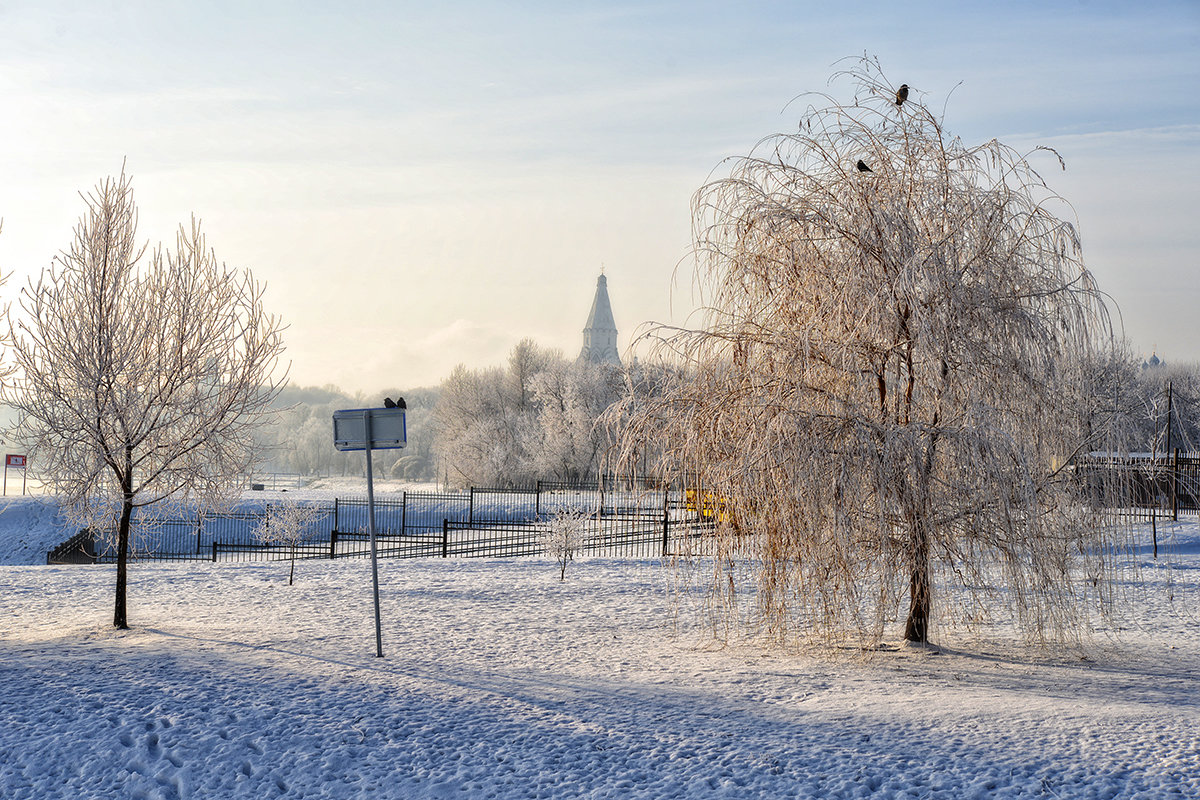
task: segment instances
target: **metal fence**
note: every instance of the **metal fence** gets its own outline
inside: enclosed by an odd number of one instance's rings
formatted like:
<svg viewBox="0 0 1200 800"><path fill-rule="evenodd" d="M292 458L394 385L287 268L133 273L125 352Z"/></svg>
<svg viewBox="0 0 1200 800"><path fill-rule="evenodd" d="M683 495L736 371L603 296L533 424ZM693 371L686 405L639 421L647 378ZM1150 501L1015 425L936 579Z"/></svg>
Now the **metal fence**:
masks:
<svg viewBox="0 0 1200 800"><path fill-rule="evenodd" d="M281 548L288 550L287 558L291 557L291 546L263 541L269 537L270 505L256 509L233 512L200 514L187 518L161 518L145 515L135 517L131 526L131 558L135 560L181 561L200 560L254 560L260 552L262 559L273 559ZM316 506L321 515L296 545L297 553L304 557L315 557L328 554L333 507L324 508ZM116 535L113 530L90 535L90 560L96 563L115 563L117 559ZM47 556L48 563L78 563L63 561L57 549ZM82 546L77 546L73 554L77 558Z"/></svg>
<svg viewBox="0 0 1200 800"><path fill-rule="evenodd" d="M672 519L660 513L594 515L578 518L578 538L573 547L577 552L626 557L654 557L670 554L671 536L691 527L694 521L681 518ZM474 558L537 555L545 552L552 525L549 519L484 523L445 523L442 556Z"/></svg>
<svg viewBox="0 0 1200 800"><path fill-rule="evenodd" d="M272 490L273 491L295 489L301 488L306 485L309 479L305 476L298 473L280 473L274 472L256 474L250 478L249 488L254 491Z"/></svg>
<svg viewBox="0 0 1200 800"><path fill-rule="evenodd" d="M1076 459L1073 465L1074 473L1085 495L1098 504L1125 511L1135 517L1149 519L1154 516L1200 513L1200 456L1176 451L1173 456L1093 455Z"/></svg>
<svg viewBox="0 0 1200 800"><path fill-rule="evenodd" d="M470 519L473 497L471 493L438 493L404 492L399 500L375 499L375 524L377 533L401 535L440 532L443 519L461 521ZM366 498L338 499L334 503L333 530L343 534L368 531L368 504Z"/></svg>
<svg viewBox="0 0 1200 800"><path fill-rule="evenodd" d="M542 553L551 521L562 512L580 516L584 535L578 551L630 557L662 556L681 551L681 543L707 536L712 523L689 506L682 494L646 487L543 483L529 489L476 488L464 493L403 493L399 499L376 499L375 520L378 556L396 558L433 557L507 557ZM145 516L134 519L131 559L140 560L175 560L248 561L359 557L369 556L368 507L366 498L339 498L327 506L315 506L324 515L295 546L264 541L263 530L271 521L269 504L235 512L166 519ZM116 561L115 536L82 532L47 554L47 563L112 563Z"/></svg>
<svg viewBox="0 0 1200 800"><path fill-rule="evenodd" d="M511 557L543 553L552 520L562 512L582 517L583 536L577 551L624 557L655 557L707 553L713 542L712 529L723 519L723 502L711 493L665 489L652 482L561 483L545 481L528 488L474 488L466 492L409 492L375 500L377 555L387 558L443 557L448 558ZM269 522L271 505L253 506L234 512L171 519L142 514L134 520L131 558L138 560L201 560L250 561L361 557L370 555L366 497L353 497L315 506L323 515L296 546L265 542L260 535ZM1200 512L1200 455L1176 453L1171 457L1093 455L1075 460L1072 469L1086 497L1147 522L1165 514ZM47 563L115 563L114 536L82 531L47 553Z"/></svg>

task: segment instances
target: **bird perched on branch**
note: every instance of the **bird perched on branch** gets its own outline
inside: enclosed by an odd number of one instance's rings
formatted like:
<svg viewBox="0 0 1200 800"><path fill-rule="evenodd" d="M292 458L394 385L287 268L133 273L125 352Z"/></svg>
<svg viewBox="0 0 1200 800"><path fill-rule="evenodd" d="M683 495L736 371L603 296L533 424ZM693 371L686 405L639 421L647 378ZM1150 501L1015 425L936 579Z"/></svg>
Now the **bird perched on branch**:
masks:
<svg viewBox="0 0 1200 800"><path fill-rule="evenodd" d="M898 107L902 105L908 98L909 92L909 88L907 84L902 84L896 93L896 97L895 102Z"/></svg>
<svg viewBox="0 0 1200 800"><path fill-rule="evenodd" d="M861 159L857 161L856 167L859 172L873 172L873 170Z"/></svg>

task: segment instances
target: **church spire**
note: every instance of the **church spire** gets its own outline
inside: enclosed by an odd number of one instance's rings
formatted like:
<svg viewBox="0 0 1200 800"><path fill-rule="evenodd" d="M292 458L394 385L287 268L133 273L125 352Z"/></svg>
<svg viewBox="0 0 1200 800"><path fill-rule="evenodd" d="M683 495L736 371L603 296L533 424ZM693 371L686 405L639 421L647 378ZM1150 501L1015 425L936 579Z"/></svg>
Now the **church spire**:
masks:
<svg viewBox="0 0 1200 800"><path fill-rule="evenodd" d="M583 345L578 359L594 363L602 363L620 366L620 360L616 345L617 331L607 291L607 280L603 273L598 277L596 292L583 334Z"/></svg>

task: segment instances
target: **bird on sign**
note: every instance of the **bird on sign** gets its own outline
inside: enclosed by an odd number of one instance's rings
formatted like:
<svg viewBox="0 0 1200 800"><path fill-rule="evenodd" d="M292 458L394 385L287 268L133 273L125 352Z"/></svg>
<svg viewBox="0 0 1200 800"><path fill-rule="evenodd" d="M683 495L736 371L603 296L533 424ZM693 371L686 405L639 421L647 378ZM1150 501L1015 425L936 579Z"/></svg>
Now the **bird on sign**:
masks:
<svg viewBox="0 0 1200 800"><path fill-rule="evenodd" d="M384 399L384 408L397 408L397 403L393 401L389 396Z"/></svg>
<svg viewBox="0 0 1200 800"><path fill-rule="evenodd" d="M856 167L859 172L873 172L873 170L861 159L857 161Z"/></svg>
<svg viewBox="0 0 1200 800"><path fill-rule="evenodd" d="M896 93L896 97L895 102L898 107L902 105L908 98L909 92L909 88L907 84L902 84Z"/></svg>
<svg viewBox="0 0 1200 800"><path fill-rule="evenodd" d="M396 407L402 409L406 409L406 403L403 397L400 397L396 402Z"/></svg>

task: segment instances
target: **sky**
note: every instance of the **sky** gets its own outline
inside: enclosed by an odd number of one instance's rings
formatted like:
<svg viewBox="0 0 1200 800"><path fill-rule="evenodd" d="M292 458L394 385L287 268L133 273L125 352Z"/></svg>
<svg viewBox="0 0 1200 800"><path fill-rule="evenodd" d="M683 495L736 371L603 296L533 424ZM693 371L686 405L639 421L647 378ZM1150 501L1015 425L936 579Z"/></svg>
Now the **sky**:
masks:
<svg viewBox="0 0 1200 800"><path fill-rule="evenodd" d="M1068 165L1040 164L1077 215L1087 264L1119 310L1118 320L1136 352L1177 361L1200 361L1200 188L1200 2L828 3L555 2L186 2L0 2L0 263L9 299L67 246L84 205L78 194L127 165L140 211L140 237L152 243L172 241L177 225L197 216L222 262L251 270L267 287L266 306L285 321L291 382L365 391L436 384L458 365L496 366L523 337L575 356L601 268L605 274L623 349L646 321L684 324L692 307L689 203L695 191L766 135L794 129L803 106L788 102L805 92L826 91L839 58L876 56L890 81L910 84L924 103L945 109L945 126L969 144L997 138L1022 150L1043 144L1058 149Z"/></svg>

